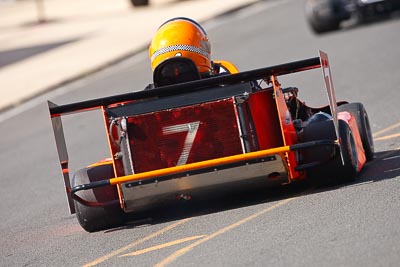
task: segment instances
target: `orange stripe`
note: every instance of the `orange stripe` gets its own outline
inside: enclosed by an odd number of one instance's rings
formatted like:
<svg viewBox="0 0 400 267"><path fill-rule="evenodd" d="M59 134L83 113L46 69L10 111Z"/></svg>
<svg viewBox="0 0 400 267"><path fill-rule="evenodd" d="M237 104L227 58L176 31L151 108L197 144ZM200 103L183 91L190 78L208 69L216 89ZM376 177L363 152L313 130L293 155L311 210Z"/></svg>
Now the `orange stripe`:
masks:
<svg viewBox="0 0 400 267"><path fill-rule="evenodd" d="M112 164L114 163L110 160L111 161L102 161L98 162L88 165L88 168L100 166L105 165Z"/></svg>
<svg viewBox="0 0 400 267"><path fill-rule="evenodd" d="M110 184L114 185L122 183L135 181L153 178L183 172L204 168L214 167L220 165L234 163L242 161L254 159L267 156L272 155L278 154L291 151L289 146L280 147L237 155L214 159L178 166L145 172L131 175L123 176L115 178L110 179Z"/></svg>

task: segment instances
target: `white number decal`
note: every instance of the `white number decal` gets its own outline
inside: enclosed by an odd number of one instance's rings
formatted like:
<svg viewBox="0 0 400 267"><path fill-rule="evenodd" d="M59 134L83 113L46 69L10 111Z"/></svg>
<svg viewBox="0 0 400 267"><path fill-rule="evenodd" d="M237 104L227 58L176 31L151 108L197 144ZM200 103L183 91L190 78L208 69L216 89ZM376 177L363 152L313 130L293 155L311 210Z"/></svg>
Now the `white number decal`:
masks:
<svg viewBox="0 0 400 267"><path fill-rule="evenodd" d="M163 133L164 135L177 133L183 132L187 132L187 137L186 135L184 146L179 159L177 163L177 166L186 164L197 132L200 122L198 121L194 121L196 122L193 122L165 127L163 129Z"/></svg>
<svg viewBox="0 0 400 267"><path fill-rule="evenodd" d="M324 67L323 69L324 73L324 77L329 78L330 77L329 73L330 71L328 67Z"/></svg>

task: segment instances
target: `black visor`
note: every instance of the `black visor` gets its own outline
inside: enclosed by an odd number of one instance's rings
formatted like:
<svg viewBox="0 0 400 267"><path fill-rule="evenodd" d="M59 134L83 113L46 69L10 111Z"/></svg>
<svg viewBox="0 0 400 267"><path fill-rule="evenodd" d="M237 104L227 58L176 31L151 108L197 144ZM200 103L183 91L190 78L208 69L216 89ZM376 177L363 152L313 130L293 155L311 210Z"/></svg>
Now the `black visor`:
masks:
<svg viewBox="0 0 400 267"><path fill-rule="evenodd" d="M198 80L200 79L200 74L196 66L193 61L187 58L179 57L174 57L164 61L155 68L153 75L153 80L155 87L157 87L175 84Z"/></svg>

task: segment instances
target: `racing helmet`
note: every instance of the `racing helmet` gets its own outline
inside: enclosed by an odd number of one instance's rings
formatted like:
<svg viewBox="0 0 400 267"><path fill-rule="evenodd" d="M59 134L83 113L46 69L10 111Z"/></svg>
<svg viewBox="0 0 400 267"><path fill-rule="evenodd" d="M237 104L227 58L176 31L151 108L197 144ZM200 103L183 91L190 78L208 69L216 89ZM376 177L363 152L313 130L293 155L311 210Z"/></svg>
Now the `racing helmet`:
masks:
<svg viewBox="0 0 400 267"><path fill-rule="evenodd" d="M210 59L211 47L206 33L199 23L191 19L184 17L177 17L166 21L159 27L149 47L149 55L151 62L151 66L153 71L165 60L175 57L180 57L189 59L193 62L201 76L209 76L212 72L212 64Z"/></svg>

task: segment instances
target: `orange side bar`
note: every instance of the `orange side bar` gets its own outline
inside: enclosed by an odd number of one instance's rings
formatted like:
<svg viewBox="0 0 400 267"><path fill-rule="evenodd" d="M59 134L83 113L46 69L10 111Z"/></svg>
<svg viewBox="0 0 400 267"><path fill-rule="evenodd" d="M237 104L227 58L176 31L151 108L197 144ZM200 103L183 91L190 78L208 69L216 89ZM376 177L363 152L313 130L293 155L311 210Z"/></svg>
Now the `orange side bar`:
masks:
<svg viewBox="0 0 400 267"><path fill-rule="evenodd" d="M154 178L193 170L205 168L214 167L220 165L234 163L247 160L250 160L266 156L284 153L290 151L290 146L283 146L280 147L258 151L215 159L208 160L184 165L155 170L136 174L124 176L113 178L109 180L110 184L113 185L141 180Z"/></svg>

